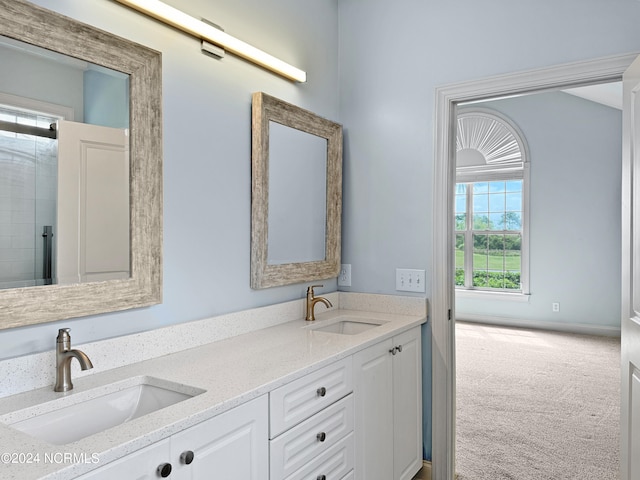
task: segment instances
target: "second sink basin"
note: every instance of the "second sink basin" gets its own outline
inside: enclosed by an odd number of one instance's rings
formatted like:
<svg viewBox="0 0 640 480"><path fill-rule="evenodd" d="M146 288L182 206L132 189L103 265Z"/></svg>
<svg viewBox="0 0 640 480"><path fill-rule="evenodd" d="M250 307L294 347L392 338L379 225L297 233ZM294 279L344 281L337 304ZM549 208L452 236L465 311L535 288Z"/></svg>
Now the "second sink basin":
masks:
<svg viewBox="0 0 640 480"><path fill-rule="evenodd" d="M319 321L315 324L309 326L308 328L312 330L317 331L347 335L355 335L379 326L387 322L383 320L346 316L342 316L331 319Z"/></svg>
<svg viewBox="0 0 640 480"><path fill-rule="evenodd" d="M25 419L3 421L8 425L27 434L55 445L62 445L76 441L91 435L185 400L204 392L204 390L186 386L150 377L143 376L133 378L128 381L111 384L95 390L94 395L90 391L78 393L78 396L87 396L87 398L69 405L73 398L67 397L17 412L11 416ZM38 411L47 409L43 414Z"/></svg>

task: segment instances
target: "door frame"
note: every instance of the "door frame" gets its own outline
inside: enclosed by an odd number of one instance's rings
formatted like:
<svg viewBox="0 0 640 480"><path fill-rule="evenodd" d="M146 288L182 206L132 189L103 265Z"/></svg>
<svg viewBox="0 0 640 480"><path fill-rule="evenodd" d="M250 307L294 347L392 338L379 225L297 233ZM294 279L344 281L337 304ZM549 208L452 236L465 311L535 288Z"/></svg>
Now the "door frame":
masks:
<svg viewBox="0 0 640 480"><path fill-rule="evenodd" d="M494 98L526 94L621 80L624 72L639 54L633 53L612 56L486 78L478 80L442 86L435 90L434 161L433 201L434 206L432 265L432 293L430 314L432 333L432 479L437 480L453 480L455 469L455 323L454 248L453 195L455 184L456 112L457 104Z"/></svg>

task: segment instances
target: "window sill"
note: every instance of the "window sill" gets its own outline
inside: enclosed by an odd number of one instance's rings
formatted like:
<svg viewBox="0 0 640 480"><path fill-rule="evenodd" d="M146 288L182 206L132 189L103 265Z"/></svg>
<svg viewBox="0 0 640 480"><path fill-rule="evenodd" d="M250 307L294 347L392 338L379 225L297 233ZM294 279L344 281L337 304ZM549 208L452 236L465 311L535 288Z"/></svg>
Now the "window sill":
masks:
<svg viewBox="0 0 640 480"><path fill-rule="evenodd" d="M455 293L456 297L463 298L477 299L497 301L505 301L529 303L530 294L519 293L497 292L478 290L469 290L456 288Z"/></svg>

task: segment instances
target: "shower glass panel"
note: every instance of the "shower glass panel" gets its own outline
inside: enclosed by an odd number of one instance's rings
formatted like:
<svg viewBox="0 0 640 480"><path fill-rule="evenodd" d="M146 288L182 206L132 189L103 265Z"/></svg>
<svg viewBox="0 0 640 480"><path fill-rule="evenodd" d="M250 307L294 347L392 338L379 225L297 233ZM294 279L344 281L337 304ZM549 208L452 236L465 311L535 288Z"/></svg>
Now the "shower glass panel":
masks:
<svg viewBox="0 0 640 480"><path fill-rule="evenodd" d="M18 133L12 130L24 130L11 125L40 127L46 130L51 124L56 122L58 118L12 109L0 105L0 168L2 174L0 178L0 288L13 288L49 284L55 276L54 268L55 243L51 243L52 239L51 233L43 237L46 227L56 226L57 168L57 140L27 133ZM49 254L46 247L50 241Z"/></svg>

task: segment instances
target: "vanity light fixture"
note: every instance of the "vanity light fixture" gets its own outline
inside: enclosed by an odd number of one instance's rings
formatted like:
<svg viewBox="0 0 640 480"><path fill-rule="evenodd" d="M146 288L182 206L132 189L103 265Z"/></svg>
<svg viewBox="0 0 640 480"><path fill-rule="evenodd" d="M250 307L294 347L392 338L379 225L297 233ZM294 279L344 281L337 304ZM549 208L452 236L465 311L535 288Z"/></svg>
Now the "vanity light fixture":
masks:
<svg viewBox="0 0 640 480"><path fill-rule="evenodd" d="M205 41L219 46L232 53L292 80L300 82L306 82L306 72L299 69L267 53L232 36L210 25L187 14L158 0L115 0L120 3L126 5L158 20Z"/></svg>

